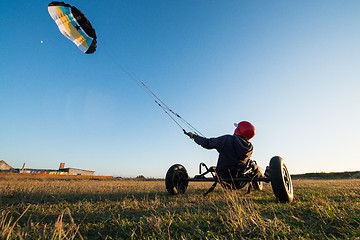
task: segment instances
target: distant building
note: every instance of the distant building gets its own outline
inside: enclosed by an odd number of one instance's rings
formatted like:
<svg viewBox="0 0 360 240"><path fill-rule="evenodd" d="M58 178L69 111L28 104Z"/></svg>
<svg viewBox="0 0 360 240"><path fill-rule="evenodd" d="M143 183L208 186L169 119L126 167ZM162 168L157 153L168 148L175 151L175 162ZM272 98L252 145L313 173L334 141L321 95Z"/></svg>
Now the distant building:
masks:
<svg viewBox="0 0 360 240"><path fill-rule="evenodd" d="M0 171L10 171L14 169L13 167L12 167L7 163L3 160L1 160L0 163Z"/></svg>
<svg viewBox="0 0 360 240"><path fill-rule="evenodd" d="M7 163L3 160L1 160L0 163L0 172L22 173L39 174L63 175L79 175L90 176L94 176L95 171L78 169L72 168L65 168L65 163L61 163L59 169L55 170L51 169L35 169L25 168L25 162L22 168L14 168Z"/></svg>

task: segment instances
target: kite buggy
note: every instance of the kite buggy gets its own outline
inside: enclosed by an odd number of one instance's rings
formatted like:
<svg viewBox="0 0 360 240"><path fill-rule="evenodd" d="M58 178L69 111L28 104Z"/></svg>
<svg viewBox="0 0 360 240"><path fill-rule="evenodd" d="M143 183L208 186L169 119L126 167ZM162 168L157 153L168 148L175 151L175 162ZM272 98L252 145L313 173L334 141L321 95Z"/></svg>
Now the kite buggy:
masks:
<svg viewBox="0 0 360 240"><path fill-rule="evenodd" d="M249 159L246 165L236 171L232 178L222 178L218 176L215 167L207 167L204 163L200 163L199 170L199 175L190 178L185 167L180 164L175 164L168 169L165 180L167 190L171 195L184 194L188 186L189 182L213 182L213 184L210 188L204 195L206 195L214 190L218 183L223 187L231 189L241 189L248 185L248 193L251 189L261 191L263 187L264 182L269 183L270 181L275 196L279 201L285 203L293 201L293 187L290 174L282 158L277 156L271 158L268 170L264 177L257 177L257 173L255 170L258 168L255 161ZM201 169L205 169L204 173Z"/></svg>
<svg viewBox="0 0 360 240"><path fill-rule="evenodd" d="M251 159L253 151L253 145L249 140L255 136L256 129L249 121L242 121L237 124L235 123L236 128L233 135L228 134L214 138L208 138L200 136L197 133L187 132L183 130L185 135L189 136L194 142L206 149L216 149L219 153L217 165L209 168L204 163L200 163L199 170L199 174L193 178L189 178L188 174L184 166L177 164L171 166L166 175L165 179L167 191L173 195L185 193L189 182L213 182L213 184L204 196L213 191L218 183L223 187L230 189L241 189L248 185L248 194L252 189L262 191L264 182L269 183L270 181L274 193L277 199L281 202L292 202L293 198L293 187L290 174L282 158L278 156L272 157L269 164L264 173L258 166L256 162ZM206 169L202 173L202 167Z"/></svg>

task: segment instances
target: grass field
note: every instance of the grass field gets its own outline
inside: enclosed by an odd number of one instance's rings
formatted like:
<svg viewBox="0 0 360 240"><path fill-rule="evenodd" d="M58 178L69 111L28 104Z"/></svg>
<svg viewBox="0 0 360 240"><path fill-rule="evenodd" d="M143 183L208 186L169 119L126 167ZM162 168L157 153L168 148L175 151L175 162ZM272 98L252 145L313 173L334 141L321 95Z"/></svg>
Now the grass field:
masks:
<svg viewBox="0 0 360 240"><path fill-rule="evenodd" d="M206 197L201 196L212 185L208 183L190 183L187 193L183 195L171 196L167 194L163 181L148 181L117 179L61 179L40 177L36 178L17 178L13 176L1 176L0 181L0 239L7 239L287 239L360 239L360 180L294 180L294 201L290 204L281 204L274 197L269 183L265 185L264 191L247 194L245 189L231 192L218 188Z"/></svg>

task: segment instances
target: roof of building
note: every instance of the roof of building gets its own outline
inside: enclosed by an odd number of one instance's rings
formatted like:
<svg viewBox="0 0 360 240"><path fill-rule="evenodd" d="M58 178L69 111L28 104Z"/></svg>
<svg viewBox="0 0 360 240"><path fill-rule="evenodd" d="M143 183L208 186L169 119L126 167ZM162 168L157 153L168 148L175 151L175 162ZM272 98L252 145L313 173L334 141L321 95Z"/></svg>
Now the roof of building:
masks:
<svg viewBox="0 0 360 240"><path fill-rule="evenodd" d="M11 166L3 160L1 160L0 162L0 166L1 165L8 167L9 169L13 169L13 167Z"/></svg>

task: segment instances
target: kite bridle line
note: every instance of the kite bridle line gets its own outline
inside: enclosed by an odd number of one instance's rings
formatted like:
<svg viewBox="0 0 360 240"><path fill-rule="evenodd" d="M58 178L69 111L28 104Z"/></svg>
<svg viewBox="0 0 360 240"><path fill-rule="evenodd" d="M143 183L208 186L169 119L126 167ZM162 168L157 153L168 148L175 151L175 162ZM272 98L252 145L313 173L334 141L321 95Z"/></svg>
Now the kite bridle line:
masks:
<svg viewBox="0 0 360 240"><path fill-rule="evenodd" d="M135 81L138 84L140 84L140 86L155 102L176 124L179 127L184 131L185 131L184 127L176 120L176 118L181 121L183 125L184 125L196 134L204 137L204 135L178 114L171 109L153 92L144 82L139 80L134 73L130 71L112 57L111 56L111 54L108 54L112 59L114 64L118 66L123 72L129 76L131 80Z"/></svg>

